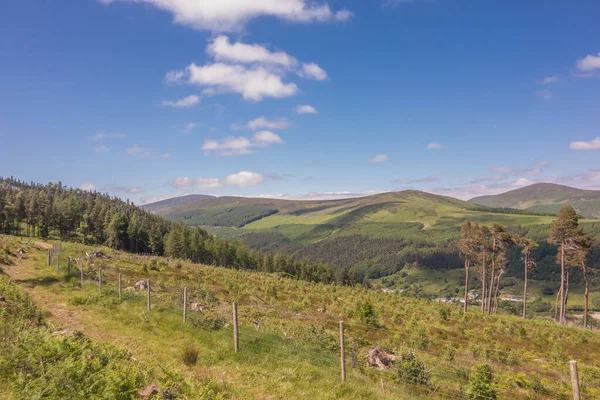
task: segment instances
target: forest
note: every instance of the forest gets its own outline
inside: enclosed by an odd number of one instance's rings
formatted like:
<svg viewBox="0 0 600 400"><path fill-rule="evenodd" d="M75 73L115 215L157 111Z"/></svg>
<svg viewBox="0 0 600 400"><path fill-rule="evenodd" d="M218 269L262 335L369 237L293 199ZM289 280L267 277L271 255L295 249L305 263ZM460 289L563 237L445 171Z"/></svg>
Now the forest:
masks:
<svg viewBox="0 0 600 400"><path fill-rule="evenodd" d="M202 229L168 221L161 217L145 211L129 202L104 194L65 187L60 182L45 184L27 183L11 178L0 178L0 233L38 237L44 239L53 238L76 241L92 245L106 245L113 248L139 254L145 254L189 260L193 262L230 268L277 272L299 279L316 282L336 282L344 284L356 283L358 278L343 268L335 271L326 264L287 256L280 253L264 253L250 249L236 241L227 241L210 234Z"/></svg>

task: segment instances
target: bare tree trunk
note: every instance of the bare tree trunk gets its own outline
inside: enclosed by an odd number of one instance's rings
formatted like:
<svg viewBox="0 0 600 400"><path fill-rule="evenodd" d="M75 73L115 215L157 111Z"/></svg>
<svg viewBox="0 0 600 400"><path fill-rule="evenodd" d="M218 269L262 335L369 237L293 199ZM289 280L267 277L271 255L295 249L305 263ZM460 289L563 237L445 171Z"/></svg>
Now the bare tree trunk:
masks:
<svg viewBox="0 0 600 400"><path fill-rule="evenodd" d="M588 303L589 289L589 285L587 277L587 268L584 261L583 263L582 261L582 267L584 280L585 284L584 297L584 329L587 329L588 313Z"/></svg>
<svg viewBox="0 0 600 400"><path fill-rule="evenodd" d="M469 279L469 275L470 261L468 257L468 255L465 261L465 289L464 302L464 306L463 310L465 314L467 311L468 303L468 299Z"/></svg>
<svg viewBox="0 0 600 400"><path fill-rule="evenodd" d="M562 313L561 318L562 324L566 324L566 310L568 301L569 285L569 267L565 268L565 290L564 303L562 309Z"/></svg>
<svg viewBox="0 0 600 400"><path fill-rule="evenodd" d="M497 311L499 300L499 289L502 272L501 271L498 275L497 279L495 296L494 297L494 307L493 312L494 314L498 312Z"/></svg>
<svg viewBox="0 0 600 400"><path fill-rule="evenodd" d="M561 287L557 293L556 299L555 306L554 318L557 323L559 319L558 311L558 307L559 299L562 289Z"/></svg>
<svg viewBox="0 0 600 400"><path fill-rule="evenodd" d="M526 309L527 293L528 273L528 267L529 257L526 253L525 258L524 279L524 283L523 304L523 319L526 319Z"/></svg>
<svg viewBox="0 0 600 400"><path fill-rule="evenodd" d="M565 303L565 292L564 288L565 280L565 273L564 252L564 248L565 244L563 239L561 246L561 283L560 288L561 286L560 293L560 309L559 322L562 324L566 323L565 322L563 318L563 310Z"/></svg>
<svg viewBox="0 0 600 400"><path fill-rule="evenodd" d="M485 249L483 250L482 265L482 289L481 302L482 302L481 306L481 310L482 314L485 313L486 299L486 272L485 253Z"/></svg>

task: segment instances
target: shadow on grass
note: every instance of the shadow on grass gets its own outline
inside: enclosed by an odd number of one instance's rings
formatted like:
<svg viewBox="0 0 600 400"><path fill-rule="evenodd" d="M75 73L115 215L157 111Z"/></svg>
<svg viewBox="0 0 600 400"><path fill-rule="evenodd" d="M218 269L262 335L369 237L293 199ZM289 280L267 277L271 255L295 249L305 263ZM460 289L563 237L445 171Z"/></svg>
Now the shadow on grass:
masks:
<svg viewBox="0 0 600 400"><path fill-rule="evenodd" d="M61 281L53 276L45 276L38 278L22 279L18 279L14 281L17 283L22 284L32 288L38 286L50 286Z"/></svg>

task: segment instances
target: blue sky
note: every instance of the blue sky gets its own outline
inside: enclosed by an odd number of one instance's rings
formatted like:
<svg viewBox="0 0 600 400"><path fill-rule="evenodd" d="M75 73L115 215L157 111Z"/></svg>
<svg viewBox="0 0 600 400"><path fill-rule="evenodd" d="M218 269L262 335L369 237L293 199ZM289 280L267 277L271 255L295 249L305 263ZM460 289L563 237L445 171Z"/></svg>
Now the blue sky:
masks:
<svg viewBox="0 0 600 400"><path fill-rule="evenodd" d="M544 181L600 190L600 4L595 0L534 2L518 0L477 1L473 0L372 1L332 0L327 3L297 0L70 0L54 1L24 0L6 3L0 16L0 175L38 182L61 181L66 185L105 192L141 203L188 193L306 198L327 198L412 188L464 198L504 191Z"/></svg>

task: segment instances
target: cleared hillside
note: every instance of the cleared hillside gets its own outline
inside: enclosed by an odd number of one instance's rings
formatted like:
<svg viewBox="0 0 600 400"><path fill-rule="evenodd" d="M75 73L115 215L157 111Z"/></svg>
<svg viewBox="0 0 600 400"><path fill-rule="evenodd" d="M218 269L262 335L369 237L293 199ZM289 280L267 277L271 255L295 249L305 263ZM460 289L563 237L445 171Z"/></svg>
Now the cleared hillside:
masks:
<svg viewBox="0 0 600 400"><path fill-rule="evenodd" d="M490 364L494 374L492 387L500 399L534 398L539 399L567 398L571 393L567 360L576 359L579 363L583 398L597 398L600 394L600 364L596 355L600 350L599 333L571 327L560 327L543 320L524 320L504 315L484 316L474 306L465 317L458 307L363 288L311 283L283 278L276 274L257 273L205 266L157 257L144 257L102 248L103 256L93 258L83 266L84 284L80 283L80 267L74 265L68 277L65 262L69 256L81 260L95 248L63 242L58 272L54 262L48 267L46 250L13 237L0 236L0 243L7 265L1 266L14 282L26 290L57 329L76 329L98 343L118 343L138 362L156 366L158 386L162 389L168 385L182 399L236 399L257 398L322 399L431 399L460 398L472 389L470 379L478 364ZM412 362L383 370L367 366L367 352L376 346L399 355L413 354L422 363L425 373ZM118 276L120 272L125 289L141 279L151 279L152 311L147 310L146 293L127 290L118 298ZM346 322L346 361L348 380L345 385L340 382L338 320ZM240 321L240 353L234 353L231 320L231 301L238 301ZM184 286L188 288L189 302L209 306L203 313L188 309L188 322L183 326L181 294ZM199 356L193 363L182 353L189 348L196 348ZM99 269L103 271L103 285L100 291L97 279ZM22 392L17 386L13 394L17 399ZM15 372L12 366L0 371Z"/></svg>
<svg viewBox="0 0 600 400"><path fill-rule="evenodd" d="M540 183L496 195L484 196L473 198L468 202L490 207L504 207L548 213L557 213L561 207L568 205L573 206L584 218L600 219L600 190L583 190L561 185L546 183Z"/></svg>
<svg viewBox="0 0 600 400"><path fill-rule="evenodd" d="M237 239L254 249L280 252L299 258L307 258L339 268L351 268L361 276L374 278L395 273L407 263L416 263L424 267L442 269L462 267L455 244L458 239L460 225L468 219L489 225L499 223L504 225L529 227L550 224L552 217L519 210L496 209L480 206L448 197L409 190L349 199L322 201L298 201L274 199L230 197L209 198L179 206L162 209L156 212L170 220L203 227L213 233L229 239Z"/></svg>

